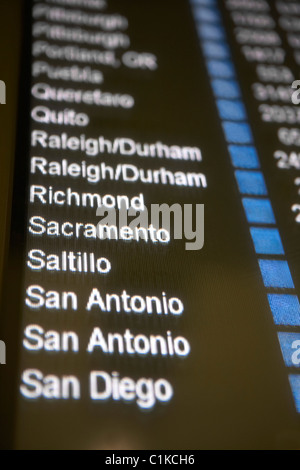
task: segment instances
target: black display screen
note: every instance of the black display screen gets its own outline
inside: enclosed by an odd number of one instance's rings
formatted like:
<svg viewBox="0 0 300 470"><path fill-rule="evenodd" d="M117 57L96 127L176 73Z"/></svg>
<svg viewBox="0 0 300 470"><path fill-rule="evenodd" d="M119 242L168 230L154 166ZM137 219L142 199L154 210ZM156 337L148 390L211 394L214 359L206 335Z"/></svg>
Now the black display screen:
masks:
<svg viewBox="0 0 300 470"><path fill-rule="evenodd" d="M299 448L300 378L300 252L299 248L300 212L300 109L298 105L300 50L300 3L258 0L130 0L46 0L26 3L24 10L24 34L11 233L3 292L2 320L7 359L0 374L10 374L9 392L3 392L10 424L10 446L19 449L162 449Z"/></svg>

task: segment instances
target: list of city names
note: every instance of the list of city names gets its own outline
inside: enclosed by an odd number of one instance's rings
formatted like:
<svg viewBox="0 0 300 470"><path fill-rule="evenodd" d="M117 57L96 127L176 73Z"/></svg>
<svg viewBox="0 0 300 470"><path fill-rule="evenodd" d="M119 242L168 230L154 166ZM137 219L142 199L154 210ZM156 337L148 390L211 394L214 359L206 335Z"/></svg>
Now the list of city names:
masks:
<svg viewBox="0 0 300 470"><path fill-rule="evenodd" d="M25 299L26 312L24 316L23 343L25 367L22 371L20 391L23 397L31 400L44 399L81 400L83 381L88 382L88 395L93 402L106 400L134 402L139 409L152 409L159 403L168 403L176 392L171 381L162 375L151 376L144 366L142 376L126 374L117 369L94 368L79 377L70 369L70 373L58 375L45 367L39 368L39 357L62 357L67 355L106 356L153 358L165 361L188 357L191 351L190 340L180 333L180 318L186 314L184 302L177 293L162 286L153 293L142 281L138 287L127 288L124 281L113 282L124 269L124 260L114 252L122 253L123 245L134 252L137 244L148 250L144 257L165 249L171 243L169 234L150 225L132 229L126 224L106 233L106 242L99 226L96 209L103 207L119 210L123 207L141 211L151 203L151 192L159 185L206 191L206 176L201 171L201 148L162 140L144 141L142 136L123 135L121 126L116 126L117 135L92 124L97 115L109 119L130 120L141 102L141 96L126 89L127 80L150 80L160 66L157 55L151 51L136 51L130 37L131 26L127 17L113 10L109 3L102 0L50 0L34 3L32 31L31 137L29 190L28 231L26 254ZM85 335L79 325L92 317ZM196 171L190 171L189 162L193 162ZM122 81L129 69L130 77ZM174 332L172 322L177 326Z"/></svg>
<svg viewBox="0 0 300 470"><path fill-rule="evenodd" d="M24 159L28 159L27 220L22 300L17 447L92 447L125 445L135 448L204 445L261 445L260 436L268 436L266 445L276 447L281 431L294 426L299 406L299 334L300 320L298 294L300 278L298 258L299 206L299 110L292 102L292 81L297 79L299 60L299 8L295 2L252 0L203 0L152 2L109 0L36 0L32 5L29 153L24 152ZM186 251L185 240L175 239L173 232L149 219L151 204L205 204L205 249ZM195 224L183 233L193 241ZM113 435L112 444L105 444L108 433ZM138 215L139 224L130 223Z"/></svg>

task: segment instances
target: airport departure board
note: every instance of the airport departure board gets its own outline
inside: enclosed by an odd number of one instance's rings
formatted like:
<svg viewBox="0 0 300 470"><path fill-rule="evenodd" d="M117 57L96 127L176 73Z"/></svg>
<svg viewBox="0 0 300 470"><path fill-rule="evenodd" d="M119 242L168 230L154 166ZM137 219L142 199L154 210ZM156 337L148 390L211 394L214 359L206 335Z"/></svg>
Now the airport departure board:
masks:
<svg viewBox="0 0 300 470"><path fill-rule="evenodd" d="M6 364L1 364L2 395L1 410L10 447L17 449L277 449L300 448L300 2L273 0L40 0L24 3L23 37L10 236L4 273L0 337L6 347Z"/></svg>

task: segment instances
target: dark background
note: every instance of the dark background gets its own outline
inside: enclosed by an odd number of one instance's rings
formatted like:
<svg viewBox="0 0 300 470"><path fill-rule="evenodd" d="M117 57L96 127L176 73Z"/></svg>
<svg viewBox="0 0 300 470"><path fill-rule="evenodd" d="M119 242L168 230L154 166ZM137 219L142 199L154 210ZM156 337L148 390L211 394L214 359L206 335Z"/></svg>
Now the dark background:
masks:
<svg viewBox="0 0 300 470"><path fill-rule="evenodd" d="M165 168L206 173L208 185L206 190L155 185L103 184L98 192L104 193L136 195L143 191L146 203L205 203L205 247L199 252L186 252L181 242L173 242L168 248L134 243L114 242L80 242L80 250L99 252L112 261L112 273L99 281L101 292L120 292L124 289L133 294L158 295L164 291L183 300L186 312L178 319L94 313L88 314L83 310L88 294L98 281L87 274L82 284L82 278L58 275L43 277L43 286L79 291L83 300L77 313L30 312L23 308L24 286L41 282L41 274L23 273L28 247L41 247L49 253L66 249L65 240L29 239L26 249L24 224L27 208L26 162L28 162L29 110L26 106L30 90L28 79L29 63L23 64L19 114L19 125L15 180L20 183L14 191L13 228L6 265L2 315L2 337L7 343L7 365L1 369L2 414L6 424L0 446L23 448L140 448L173 449L206 448L293 448L299 446L298 422L276 333L241 204L200 50L188 1L110 1L110 9L125 14L129 20L129 32L133 50L144 50L157 54L159 67L155 73L132 72L124 69L116 73L105 71L104 89L131 92L136 98L137 105L130 114L121 111L108 114L85 107L92 120L86 135L127 136L142 142L161 140L166 143L201 147L203 163L133 158L128 162L147 168ZM83 350L94 326L99 326L105 331L124 331L126 327L145 334L164 332L169 328L190 340L192 349L188 358L129 358L95 353L91 359ZM139 411L135 404L93 403L88 397L88 373L94 368L108 371L117 370L132 377L166 377L174 387L175 394L171 402L147 413ZM4 216L11 187L9 178L15 135L17 85L21 25L15 18L20 14L20 2L7 2L0 4L7 14L7 65L1 77L14 92L8 93L8 105L0 109L8 128L2 134L7 139L2 152L6 186L1 184L4 228L8 226ZM71 373L80 377L82 384L82 398L79 402L47 401L26 402L18 393L20 371L28 367L39 368L47 373ZM79 355L19 352L23 325L36 322L46 329L73 330L80 334L82 349ZM63 209L51 206L46 215L56 220L67 218L96 221L94 211ZM77 191L89 189L88 184L75 180L71 184L59 180L55 184L60 188L71 186ZM113 165L125 160L114 156ZM52 184L52 179L43 177L44 184ZM29 208L31 214L39 215L38 209ZM49 150L43 156L57 157ZM77 160L71 152L67 157L71 161ZM29 35L22 44L29 46ZM108 164L111 159L98 157ZM245 80L239 66L240 80ZM54 126L53 133L63 130ZM69 134L76 135L76 130L68 130ZM40 181L32 176L31 183Z"/></svg>

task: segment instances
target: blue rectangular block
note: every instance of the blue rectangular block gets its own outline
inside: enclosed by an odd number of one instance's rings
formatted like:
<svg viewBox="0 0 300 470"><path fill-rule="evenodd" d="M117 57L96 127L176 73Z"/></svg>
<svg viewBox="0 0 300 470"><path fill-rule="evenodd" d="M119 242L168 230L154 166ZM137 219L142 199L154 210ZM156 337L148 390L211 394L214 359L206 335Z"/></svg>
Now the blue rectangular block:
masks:
<svg viewBox="0 0 300 470"><path fill-rule="evenodd" d="M271 310L273 315L274 321L276 325L296 326L300 326L300 307L298 298L296 295L280 294L268 294L268 299Z"/></svg>
<svg viewBox="0 0 300 470"><path fill-rule="evenodd" d="M297 412L300 413L300 375L296 374L290 374L289 376L289 380L292 391L293 397L294 399Z"/></svg>
<svg viewBox="0 0 300 470"><path fill-rule="evenodd" d="M218 0L190 0L190 2L194 5L213 6L216 5L216 1Z"/></svg>
<svg viewBox="0 0 300 470"><path fill-rule="evenodd" d="M278 337L283 357L284 357L285 365L288 367L300 367L300 333L295 333L279 332Z"/></svg>
<svg viewBox="0 0 300 470"><path fill-rule="evenodd" d="M284 250L282 244L279 232L276 228L263 228L251 227L250 230L256 253L259 254L280 255L284 255Z"/></svg>
<svg viewBox="0 0 300 470"><path fill-rule="evenodd" d="M213 91L216 98L222 98L231 100L232 99L238 99L240 96L240 89L238 84L237 81L233 80L213 79L211 84L212 84Z"/></svg>
<svg viewBox="0 0 300 470"><path fill-rule="evenodd" d="M276 260L272 260L260 259L259 262L261 272L263 279L264 284L266 287L281 288L294 288L294 284L291 275L287 261Z"/></svg>
<svg viewBox="0 0 300 470"><path fill-rule="evenodd" d="M235 175L238 185L240 193L245 194L261 196L267 195L267 190L264 178L262 173L256 171L236 170Z"/></svg>
<svg viewBox="0 0 300 470"><path fill-rule="evenodd" d="M220 14L217 8L211 7L199 6L195 5L194 8L194 16L197 22L198 21L212 23L220 23L221 19Z"/></svg>
<svg viewBox="0 0 300 470"><path fill-rule="evenodd" d="M253 141L253 139L250 127L247 123L236 123L227 121L223 121L222 125L227 143L238 144L251 144Z"/></svg>
<svg viewBox="0 0 300 470"><path fill-rule="evenodd" d="M207 65L209 75L212 77L217 78L223 78L227 79L235 77L235 73L233 65L231 61L229 60L208 60L206 65Z"/></svg>
<svg viewBox="0 0 300 470"><path fill-rule="evenodd" d="M225 120L236 121L245 121L247 118L246 111L244 105L241 101L235 101L222 99L218 99L217 101L217 105L219 113L221 119Z"/></svg>
<svg viewBox="0 0 300 470"><path fill-rule="evenodd" d="M220 44L212 41L203 41L202 45L203 53L206 58L213 59L226 59L230 58L230 51L228 46L224 44Z"/></svg>
<svg viewBox="0 0 300 470"><path fill-rule="evenodd" d="M242 201L246 215L247 220L249 223L264 224L274 224L276 223L270 200L269 199L249 198L243 198Z"/></svg>
<svg viewBox="0 0 300 470"><path fill-rule="evenodd" d="M201 39L202 38L207 40L224 41L225 41L226 36L224 31L222 27L217 25L202 23L197 26L198 33Z"/></svg>
<svg viewBox="0 0 300 470"><path fill-rule="evenodd" d="M258 169L260 166L259 161L255 147L251 146L235 145L229 145L229 150L231 159L233 166L242 168L251 169Z"/></svg>

